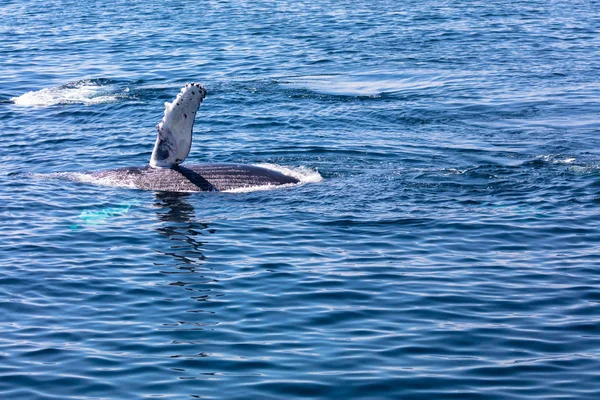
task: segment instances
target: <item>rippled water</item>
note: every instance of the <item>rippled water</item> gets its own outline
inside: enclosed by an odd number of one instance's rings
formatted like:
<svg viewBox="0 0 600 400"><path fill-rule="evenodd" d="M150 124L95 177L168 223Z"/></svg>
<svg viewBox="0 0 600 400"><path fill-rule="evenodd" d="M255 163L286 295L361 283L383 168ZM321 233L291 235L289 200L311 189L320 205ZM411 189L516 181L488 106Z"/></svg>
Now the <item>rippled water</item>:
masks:
<svg viewBox="0 0 600 400"><path fill-rule="evenodd" d="M244 2L4 0L0 5L0 200L0 399L224 398L597 399L600 392L600 57L598 1L464 2L435 1ZM268 163L324 178L295 187L243 193L170 194L36 178L37 174L83 172L148 163L164 101L171 101L183 83L201 81L209 91L196 120L194 144L187 162Z"/></svg>

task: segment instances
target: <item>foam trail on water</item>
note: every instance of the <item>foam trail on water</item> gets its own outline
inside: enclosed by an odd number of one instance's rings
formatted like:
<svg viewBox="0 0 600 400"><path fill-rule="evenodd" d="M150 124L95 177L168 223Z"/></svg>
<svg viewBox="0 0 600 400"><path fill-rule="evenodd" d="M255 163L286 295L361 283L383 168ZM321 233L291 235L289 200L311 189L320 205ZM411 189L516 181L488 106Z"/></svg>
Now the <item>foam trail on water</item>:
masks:
<svg viewBox="0 0 600 400"><path fill-rule="evenodd" d="M549 154L545 155L541 155L536 157L536 160L539 160L555 164L570 164L577 160L576 159L575 157L571 157L552 154Z"/></svg>
<svg viewBox="0 0 600 400"><path fill-rule="evenodd" d="M91 105L114 102L124 95L118 93L118 88L111 84L104 84L100 81L96 80L82 80L56 87L46 88L36 91L27 92L20 96L11 98L14 104L21 106L49 106L65 104L78 104Z"/></svg>
<svg viewBox="0 0 600 400"><path fill-rule="evenodd" d="M29 175L35 179L56 179L91 184L100 186L115 187L130 188L135 189L136 187L132 181L125 179L115 179L112 177L100 177L92 175L92 174L76 172L53 172L51 173L33 173Z"/></svg>

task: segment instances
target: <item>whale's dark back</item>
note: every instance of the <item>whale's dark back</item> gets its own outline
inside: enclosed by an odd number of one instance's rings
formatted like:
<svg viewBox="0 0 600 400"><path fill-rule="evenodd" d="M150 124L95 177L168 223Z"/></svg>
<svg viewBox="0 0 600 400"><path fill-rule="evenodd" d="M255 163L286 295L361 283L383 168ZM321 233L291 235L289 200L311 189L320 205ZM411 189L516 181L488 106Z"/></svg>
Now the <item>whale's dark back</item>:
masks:
<svg viewBox="0 0 600 400"><path fill-rule="evenodd" d="M146 190L182 192L201 191L219 191L258 186L290 184L299 183L298 179L269 169L255 166L239 164L202 164L198 165L179 166L172 168L135 167L95 172L92 176L105 180L114 180L123 184Z"/></svg>

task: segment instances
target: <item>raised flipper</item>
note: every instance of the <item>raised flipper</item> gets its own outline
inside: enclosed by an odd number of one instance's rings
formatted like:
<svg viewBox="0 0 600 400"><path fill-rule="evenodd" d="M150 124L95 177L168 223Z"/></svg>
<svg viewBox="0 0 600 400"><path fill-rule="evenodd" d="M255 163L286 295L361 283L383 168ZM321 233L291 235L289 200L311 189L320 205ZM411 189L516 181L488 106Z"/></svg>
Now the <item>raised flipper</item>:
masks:
<svg viewBox="0 0 600 400"><path fill-rule="evenodd" d="M172 103L166 102L164 116L161 122L156 126L158 135L150 161L150 166L157 168L171 168L183 162L189 153L192 141L192 133L196 112L206 95L206 91L204 87L196 83L192 83L186 85L177 96Z"/></svg>

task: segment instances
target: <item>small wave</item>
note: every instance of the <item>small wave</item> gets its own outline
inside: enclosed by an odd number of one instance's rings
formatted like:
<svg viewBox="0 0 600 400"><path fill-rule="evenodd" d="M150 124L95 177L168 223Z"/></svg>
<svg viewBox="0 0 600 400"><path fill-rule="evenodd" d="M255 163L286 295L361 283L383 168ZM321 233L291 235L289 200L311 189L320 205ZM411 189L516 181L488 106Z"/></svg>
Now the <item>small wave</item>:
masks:
<svg viewBox="0 0 600 400"><path fill-rule="evenodd" d="M404 91L429 89L445 85L441 77L430 73L424 73L414 70L412 74L402 74L381 72L377 73L362 73L350 75L330 75L310 76L290 77L279 83L281 86L294 89L307 89L316 93L338 96L365 97L375 98L387 93L396 93Z"/></svg>
<svg viewBox="0 0 600 400"><path fill-rule="evenodd" d="M121 98L128 89L121 90L106 80L90 80L88 79L66 84L56 87L46 88L36 91L27 92L20 96L11 98L14 104L21 106L50 106L66 104L78 104L91 105L114 102Z"/></svg>
<svg viewBox="0 0 600 400"><path fill-rule="evenodd" d="M320 182L323 178L317 170L301 166L297 167L289 167L268 163L261 163L252 165L279 172L285 175L293 177L299 180L300 184ZM245 193L259 191L270 190L278 188L291 187L298 184L286 184L284 185L270 185L252 186L227 190L224 192L233 193Z"/></svg>
<svg viewBox="0 0 600 400"><path fill-rule="evenodd" d="M599 170L600 172L600 166L596 165L575 165L569 167L568 170L573 173L582 175L589 174L593 174L598 173Z"/></svg>
<svg viewBox="0 0 600 400"><path fill-rule="evenodd" d="M543 155L536 157L536 160L538 160L555 164L570 164L576 161L576 158L572 157L568 157L559 155L547 154L549 155Z"/></svg>

